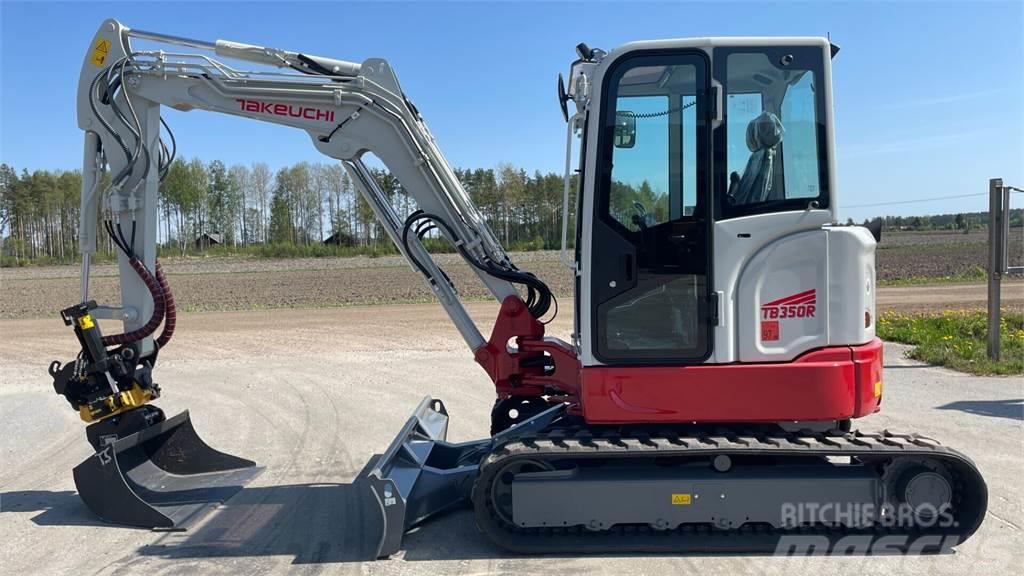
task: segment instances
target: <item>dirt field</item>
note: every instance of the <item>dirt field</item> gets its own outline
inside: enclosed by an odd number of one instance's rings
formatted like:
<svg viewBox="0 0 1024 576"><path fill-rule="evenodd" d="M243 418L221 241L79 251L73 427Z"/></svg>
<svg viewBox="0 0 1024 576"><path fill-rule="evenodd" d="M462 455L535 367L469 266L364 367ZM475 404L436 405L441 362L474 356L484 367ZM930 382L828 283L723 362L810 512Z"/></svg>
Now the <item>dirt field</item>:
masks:
<svg viewBox="0 0 1024 576"><path fill-rule="evenodd" d="M157 376L166 394L158 403L171 414L189 408L198 432L214 447L257 460L268 469L232 500L187 532L161 533L103 525L90 514L76 495L70 469L90 454L81 421L52 390L45 368L51 358L71 359L78 347L69 330L53 319L0 320L0 518L0 574L367 574L392 576L414 574L747 574L770 575L1008 574L1024 563L1024 502L1019 484L1024 471L1024 380L970 377L902 360L899 346L887 346L884 411L859 422L860 429L914 430L959 448L977 462L989 485L989 513L978 534L951 554L925 557L814 557L641 555L520 557L499 551L476 530L471 511L459 511L430 522L405 537L403 551L388 561L365 562L380 534L374 510L360 505L365 494L354 480L374 454L384 450L424 393L443 399L451 415L450 438L459 441L485 436L493 395L492 387L436 304L184 314L176 338L161 356ZM471 303L470 312L484 327L493 321L495 304ZM550 332L564 337L570 328L571 314L563 313Z"/></svg>
<svg viewBox="0 0 1024 576"><path fill-rule="evenodd" d="M987 268L988 254L988 231L978 229L966 234L958 231L884 232L876 254L877 272L880 282L926 278L970 276L978 275L978 271ZM1024 246L1020 227L1011 228L1009 249L1010 265L1018 266L1024 263Z"/></svg>
<svg viewBox="0 0 1024 576"><path fill-rule="evenodd" d="M433 296L423 279L400 256L375 258L311 258L288 260L228 259L169 259L164 265L180 309L188 311L243 310L296 307L334 307L352 305L431 301ZM0 318L54 316L59 309L79 300L79 268L72 266L0 269ZM544 278L557 294L571 294L571 278L567 268L560 264L556 254L551 252L517 253L516 263ZM456 255L441 255L437 258L465 296L470 299L490 296L473 272ZM93 267L90 298L103 302L119 302L116 267L110 264Z"/></svg>
<svg viewBox="0 0 1024 576"><path fill-rule="evenodd" d="M165 264L179 308L185 311L217 311L286 308L312 308L375 304L432 301L433 296L423 280L399 257L339 258L281 260L233 259L169 259ZM56 317L59 310L79 300L79 270L76 266L0 268L0 318ZM986 291L982 284L880 287L878 300L880 310L924 311L985 306ZM556 252L533 252L514 255L518 266L541 276L564 301L572 297L571 273L559 262ZM454 255L441 255L439 259L463 294L469 299L490 297L469 267ZM119 302L116 266L100 265L93 268L90 297L104 303ZM927 248L934 264L927 264L921 245L911 244L920 270L927 266L936 274L954 274L950 258L938 245ZM1024 284L1011 280L1004 289L1004 304L1009 307L1024 307ZM879 270L883 269L887 251L879 250Z"/></svg>
<svg viewBox="0 0 1024 576"><path fill-rule="evenodd" d="M986 229L974 228L964 235L963 231L947 230L919 231L902 231L884 230L880 248L887 248L912 245L937 245L952 246L968 244L986 244L988 240L988 233ZM1022 230L1018 227L1013 227L1010 233L1011 243L1022 242Z"/></svg>

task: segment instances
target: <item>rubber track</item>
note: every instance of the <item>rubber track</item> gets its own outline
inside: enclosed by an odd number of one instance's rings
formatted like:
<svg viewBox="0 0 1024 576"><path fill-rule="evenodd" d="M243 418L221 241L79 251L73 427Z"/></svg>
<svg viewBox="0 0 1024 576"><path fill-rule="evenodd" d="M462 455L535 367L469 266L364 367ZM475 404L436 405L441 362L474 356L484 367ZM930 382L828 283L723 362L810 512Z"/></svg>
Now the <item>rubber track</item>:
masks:
<svg viewBox="0 0 1024 576"><path fill-rule="evenodd" d="M987 487L975 465L966 456L931 439L914 434L847 432L809 433L761 432L720 429L707 434L689 435L668 432L621 435L614 433L596 435L588 430L554 430L496 446L483 461L472 494L477 524L490 539L503 548L520 553L634 552L693 552L774 553L782 536L826 536L832 544L845 536L866 535L875 538L906 535L911 538L888 538L885 544L887 550L907 548L921 552L940 551L914 548L914 536L937 535L952 538L954 545L963 542L976 531L984 517L987 504ZM489 498L491 484L497 471L514 459L549 460L646 457L712 457L719 454L786 457L829 456L869 457L894 462L898 459L926 457L943 462L953 474L953 511L956 522L954 527L909 530L882 526L866 529L854 529L842 527L803 527L796 529L777 529L766 526L747 526L731 530L715 529L708 525L683 525L673 530L657 531L645 526L617 526L598 532L579 527L549 528L524 528L506 525L494 515Z"/></svg>

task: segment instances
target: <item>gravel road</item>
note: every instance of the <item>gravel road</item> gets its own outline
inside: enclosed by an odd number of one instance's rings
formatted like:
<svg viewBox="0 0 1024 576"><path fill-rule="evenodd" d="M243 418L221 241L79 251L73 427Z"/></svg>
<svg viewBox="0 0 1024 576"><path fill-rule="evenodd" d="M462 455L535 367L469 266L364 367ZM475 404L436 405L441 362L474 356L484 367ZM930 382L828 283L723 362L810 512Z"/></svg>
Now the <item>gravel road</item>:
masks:
<svg viewBox="0 0 1024 576"><path fill-rule="evenodd" d="M876 298L876 305L879 311L896 311L904 313L927 313L951 309L985 309L987 305L987 286L983 284L936 284L932 285L890 286L879 287ZM1019 311L1024 309L1024 282L1015 280L1004 282L1002 288L1002 307Z"/></svg>
<svg viewBox="0 0 1024 576"><path fill-rule="evenodd" d="M450 439L466 440L486 435L493 391L437 305L388 306L186 314L179 319L179 334L162 355L157 378L166 391L159 404L171 414L189 408L198 432L215 447L256 460L268 469L232 500L188 532L162 533L108 526L91 517L74 492L70 469L90 454L81 421L52 390L44 369L51 358L70 359L77 350L73 335L56 320L0 320L0 543L0 565L4 574L273 574L277 573L414 574L460 573L555 574L846 574L1003 574L1024 563L1024 507L1020 480L1024 472L1024 380L971 377L903 360L900 347L888 346L884 413L860 421L860 429L915 430L958 448L973 458L990 484L990 513L977 535L949 556L861 558L636 555L524 558L499 552L478 533L468 510L451 513L405 536L404 551L387 561L364 562L376 542L379 528L352 482L374 454L382 451L425 393L444 399L452 416ZM481 325L489 325L497 307L482 301L468 306ZM567 313L554 323L552 333L564 337L570 326Z"/></svg>

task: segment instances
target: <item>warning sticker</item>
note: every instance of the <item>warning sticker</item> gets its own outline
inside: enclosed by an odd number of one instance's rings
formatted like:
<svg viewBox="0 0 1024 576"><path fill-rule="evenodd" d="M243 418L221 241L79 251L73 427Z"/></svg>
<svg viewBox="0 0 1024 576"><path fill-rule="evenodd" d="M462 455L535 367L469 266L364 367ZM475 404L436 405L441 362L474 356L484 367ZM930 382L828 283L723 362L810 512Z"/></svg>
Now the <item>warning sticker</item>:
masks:
<svg viewBox="0 0 1024 576"><path fill-rule="evenodd" d="M765 342L780 340L780 328L778 320L763 320L761 323L761 340Z"/></svg>
<svg viewBox="0 0 1024 576"><path fill-rule="evenodd" d="M99 67L103 66L107 58L110 48L110 41L105 39L99 39L94 48L91 58L91 62L95 65Z"/></svg>
<svg viewBox="0 0 1024 576"><path fill-rule="evenodd" d="M672 505L691 505L691 494L687 493L675 493L671 495L671 501Z"/></svg>
<svg viewBox="0 0 1024 576"><path fill-rule="evenodd" d="M91 315L86 314L78 318L78 323L81 329L86 330L90 329L94 327L94 323Z"/></svg>

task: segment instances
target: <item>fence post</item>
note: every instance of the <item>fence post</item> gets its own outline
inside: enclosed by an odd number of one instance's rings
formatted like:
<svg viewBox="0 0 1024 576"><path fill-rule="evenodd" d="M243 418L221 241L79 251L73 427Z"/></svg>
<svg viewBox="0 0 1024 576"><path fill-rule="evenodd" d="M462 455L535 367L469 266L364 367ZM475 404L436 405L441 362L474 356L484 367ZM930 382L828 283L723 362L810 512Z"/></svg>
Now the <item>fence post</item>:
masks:
<svg viewBox="0 0 1024 576"><path fill-rule="evenodd" d="M1001 246L1002 250L1001 259L1000 271L1002 275L1006 275L1010 273L1009 266L1010 220L1011 215L1010 210L1010 200L1011 186L1001 186L1001 218L1002 222L1001 235Z"/></svg>
<svg viewBox="0 0 1024 576"><path fill-rule="evenodd" d="M990 359L996 361L1000 360L1000 319L1001 279L1003 268L1004 244L1004 237L1003 192L1002 179L994 178L989 183L990 208L989 221L988 312L987 354Z"/></svg>

